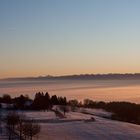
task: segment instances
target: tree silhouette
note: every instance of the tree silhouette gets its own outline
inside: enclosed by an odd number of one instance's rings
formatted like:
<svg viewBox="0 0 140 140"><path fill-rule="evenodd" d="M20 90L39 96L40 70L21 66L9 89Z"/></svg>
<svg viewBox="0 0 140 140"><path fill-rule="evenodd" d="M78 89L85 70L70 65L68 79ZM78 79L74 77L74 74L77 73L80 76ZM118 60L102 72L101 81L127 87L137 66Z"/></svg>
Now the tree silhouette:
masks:
<svg viewBox="0 0 140 140"><path fill-rule="evenodd" d="M19 132L19 134L20 140L24 139L22 138L23 136L23 128L26 117L25 115L21 114L20 113L19 118L17 129Z"/></svg>
<svg viewBox="0 0 140 140"><path fill-rule="evenodd" d="M15 126L18 124L19 118L18 114L15 112L12 112L8 113L8 114L5 119L6 121L7 128L8 132L9 140L11 140L12 133L15 132Z"/></svg>
<svg viewBox="0 0 140 140"><path fill-rule="evenodd" d="M7 94L4 94L2 98L2 102L5 103L12 103L11 96Z"/></svg>
<svg viewBox="0 0 140 140"><path fill-rule="evenodd" d="M58 99L56 95L53 95L51 98L51 103L54 105L58 105Z"/></svg>
<svg viewBox="0 0 140 140"><path fill-rule="evenodd" d="M40 125L36 123L35 125L33 122L34 121L26 123L23 125L23 133L25 136L26 137L30 137L30 140L32 140L32 138L40 132Z"/></svg>

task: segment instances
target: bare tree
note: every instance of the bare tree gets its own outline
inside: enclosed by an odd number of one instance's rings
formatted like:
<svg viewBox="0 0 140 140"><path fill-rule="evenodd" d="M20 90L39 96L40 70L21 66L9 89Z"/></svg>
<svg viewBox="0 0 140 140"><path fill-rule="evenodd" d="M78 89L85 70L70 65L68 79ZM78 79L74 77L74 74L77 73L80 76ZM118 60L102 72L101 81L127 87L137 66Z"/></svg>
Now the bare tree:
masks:
<svg viewBox="0 0 140 140"><path fill-rule="evenodd" d="M71 100L67 103L71 106L71 111L75 112L79 104L78 100L74 99L75 100Z"/></svg>
<svg viewBox="0 0 140 140"><path fill-rule="evenodd" d="M18 124L17 129L19 132L19 134L20 140L22 140L23 134L23 128L26 117L25 115L21 114L19 116L19 120Z"/></svg>
<svg viewBox="0 0 140 140"><path fill-rule="evenodd" d="M12 138L12 135L15 131L15 127L18 123L19 121L19 117L17 113L15 112L12 112L8 113L8 114L5 119L6 121L7 128L8 132L9 140L13 139Z"/></svg>
<svg viewBox="0 0 140 140"><path fill-rule="evenodd" d="M37 135L40 131L40 125L36 123L37 124L33 123L33 120L32 122L28 122L24 123L23 128L22 126L23 130L23 133L25 137L29 137L30 139L31 140L32 140L33 137Z"/></svg>
<svg viewBox="0 0 140 140"><path fill-rule="evenodd" d="M15 125L17 125L19 120L19 115L15 112L11 112L7 114L9 115L6 116L6 122L9 127L10 125L10 127L13 131L15 129Z"/></svg>
<svg viewBox="0 0 140 140"><path fill-rule="evenodd" d="M59 108L64 114L65 117L66 112L69 112L69 107L65 105L61 105L60 107L59 105Z"/></svg>

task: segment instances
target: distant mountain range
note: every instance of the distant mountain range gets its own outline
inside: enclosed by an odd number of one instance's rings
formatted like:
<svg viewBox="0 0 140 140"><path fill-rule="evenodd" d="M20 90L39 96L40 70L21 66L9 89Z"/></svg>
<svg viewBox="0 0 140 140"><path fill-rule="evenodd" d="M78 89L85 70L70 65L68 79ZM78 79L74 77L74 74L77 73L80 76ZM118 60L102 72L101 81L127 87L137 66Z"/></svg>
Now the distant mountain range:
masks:
<svg viewBox="0 0 140 140"><path fill-rule="evenodd" d="M125 80L136 79L140 79L140 73L136 73L134 74L87 74L73 75L57 76L49 76L51 75L46 76L32 77L15 78L11 78L3 79L1 80L116 80L114 79L119 80Z"/></svg>

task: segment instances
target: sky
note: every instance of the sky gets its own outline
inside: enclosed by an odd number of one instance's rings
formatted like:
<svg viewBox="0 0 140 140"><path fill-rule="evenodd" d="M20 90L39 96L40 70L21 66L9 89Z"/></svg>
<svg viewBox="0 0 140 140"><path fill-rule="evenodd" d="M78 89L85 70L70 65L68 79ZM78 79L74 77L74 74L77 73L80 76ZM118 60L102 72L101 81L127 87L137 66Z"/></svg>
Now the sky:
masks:
<svg viewBox="0 0 140 140"><path fill-rule="evenodd" d="M103 73L139 73L140 71L140 18L140 0L0 0L0 78L15 77L37 76L54 75L80 74Z"/></svg>

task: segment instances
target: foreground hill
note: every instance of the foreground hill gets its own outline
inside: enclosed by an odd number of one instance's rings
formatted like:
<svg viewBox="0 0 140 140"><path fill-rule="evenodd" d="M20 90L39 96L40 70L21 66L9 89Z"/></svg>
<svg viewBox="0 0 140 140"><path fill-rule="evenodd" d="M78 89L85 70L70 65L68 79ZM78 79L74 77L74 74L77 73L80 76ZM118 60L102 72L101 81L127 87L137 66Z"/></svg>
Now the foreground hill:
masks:
<svg viewBox="0 0 140 140"><path fill-rule="evenodd" d="M56 116L55 112L53 111L18 111L19 114L26 115L27 118L33 120L39 124L40 124L41 128L41 130L40 134L33 138L33 140L39 139L40 140L139 140L140 138L140 125L136 125L134 124L107 119L111 114L102 110L90 109L79 110L75 112L67 112L65 117L63 118ZM0 140L8 140L8 137L5 126L2 121L3 130L3 133L0 134ZM2 114L4 115L6 113L5 110ZM18 138L14 138L14 140L18 140ZM84 112L86 113L81 113ZM93 118L95 119L90 119Z"/></svg>
<svg viewBox="0 0 140 140"><path fill-rule="evenodd" d="M78 122L60 123L52 124L42 124L42 129L40 137L41 140L47 140L45 139L54 140L59 140L57 139L66 140L139 140L140 138L140 126L128 123L121 122L104 119L99 117L95 117L96 121L94 122L86 122L82 121Z"/></svg>
<svg viewBox="0 0 140 140"><path fill-rule="evenodd" d="M90 109L86 109L88 110L83 110L90 114L84 114L79 111L77 112L69 112L66 114L66 118L60 119L61 118L56 118L55 114L52 112L30 112L24 113L29 117L37 120L41 120L45 119L50 120L42 123L40 121L41 128L41 132L39 136L39 140L47 140L45 139L54 140L103 140L139 140L140 138L140 125L137 125L129 123L124 122L114 121L109 119L103 118L108 116L111 114L102 110ZM91 117L95 117L95 121L88 121ZM95 115L90 115L93 114Z"/></svg>

